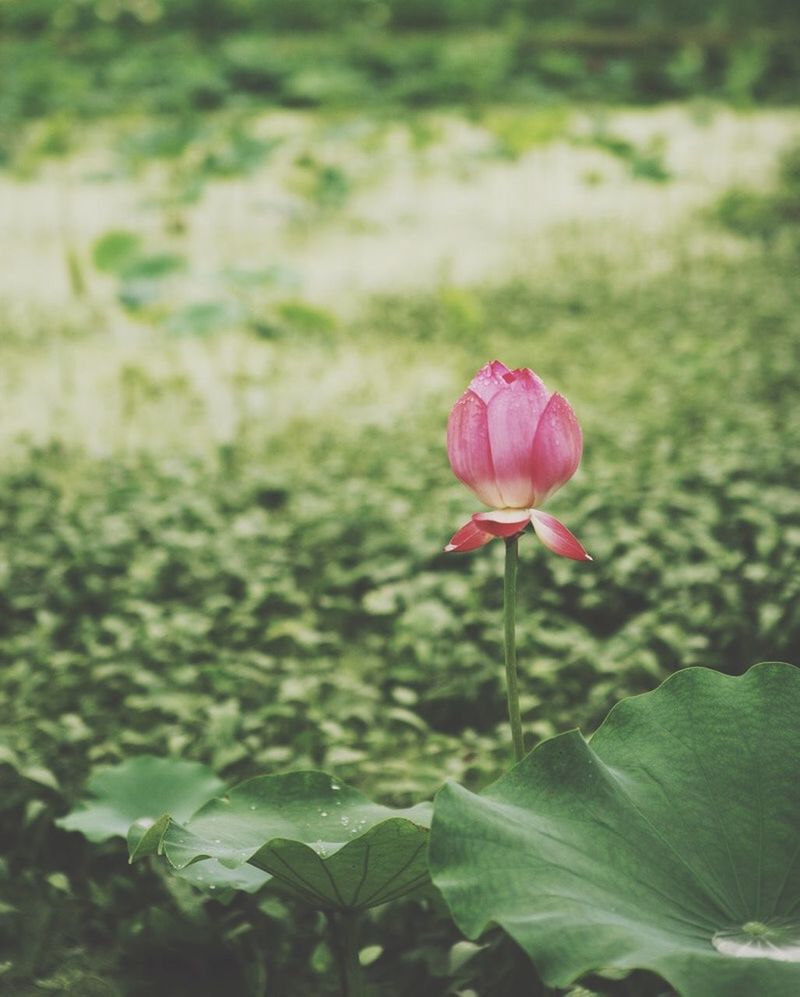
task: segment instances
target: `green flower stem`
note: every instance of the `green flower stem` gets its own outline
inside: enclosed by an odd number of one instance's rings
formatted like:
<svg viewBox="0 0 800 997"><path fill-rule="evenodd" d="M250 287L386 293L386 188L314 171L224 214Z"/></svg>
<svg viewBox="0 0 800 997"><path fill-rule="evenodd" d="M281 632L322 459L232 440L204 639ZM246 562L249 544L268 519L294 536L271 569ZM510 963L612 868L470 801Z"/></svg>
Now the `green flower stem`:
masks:
<svg viewBox="0 0 800 997"><path fill-rule="evenodd" d="M359 957L359 942L360 914L356 911L344 911L337 915L330 913L328 918L334 943L334 948L339 968L342 997L366 997L366 985Z"/></svg>
<svg viewBox="0 0 800 997"><path fill-rule="evenodd" d="M508 707L515 757L516 761L522 760L525 753L519 699L515 631L516 585L518 558L518 535L505 540L506 548L504 586L504 644Z"/></svg>

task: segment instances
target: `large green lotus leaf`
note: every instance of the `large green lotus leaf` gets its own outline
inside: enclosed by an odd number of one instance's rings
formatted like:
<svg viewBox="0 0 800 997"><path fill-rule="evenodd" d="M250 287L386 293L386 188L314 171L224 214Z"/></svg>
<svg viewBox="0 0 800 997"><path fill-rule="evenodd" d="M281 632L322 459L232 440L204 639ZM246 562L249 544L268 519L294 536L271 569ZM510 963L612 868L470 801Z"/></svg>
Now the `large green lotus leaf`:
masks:
<svg viewBox="0 0 800 997"><path fill-rule="evenodd" d="M432 876L464 933L475 938L490 921L500 924L528 952L546 983L562 988L592 970L641 968L658 973L685 997L799 997L800 981L800 668L766 662L735 678L697 667L677 673L654 692L620 702L588 742L576 731L544 741L507 775L479 796L449 783L436 799L429 855Z"/></svg>
<svg viewBox="0 0 800 997"><path fill-rule="evenodd" d="M403 810L376 805L357 791L321 772L306 771L254 778L232 789L227 796L208 803L184 825L172 821L159 841L150 843L149 850L160 850L176 869L185 869L198 860L212 858L231 869L241 868L244 862L269 873L308 902L323 909L361 909L381 904L414 890L428 881L425 853L432 807L427 803Z"/></svg>
<svg viewBox="0 0 800 997"><path fill-rule="evenodd" d="M162 829L167 825L162 816L167 812L177 820L186 820L201 806L221 792L225 785L210 769L199 763L183 760L140 755L114 766L98 768L88 781L87 788L93 799L81 804L69 814L55 822L64 829L83 833L90 841L100 842L116 836L128 839L129 846L133 852L147 831ZM237 888L253 892L270 878L265 873L252 867L246 867L235 872L224 867L215 861L208 861L179 874L199 887L212 890Z"/></svg>

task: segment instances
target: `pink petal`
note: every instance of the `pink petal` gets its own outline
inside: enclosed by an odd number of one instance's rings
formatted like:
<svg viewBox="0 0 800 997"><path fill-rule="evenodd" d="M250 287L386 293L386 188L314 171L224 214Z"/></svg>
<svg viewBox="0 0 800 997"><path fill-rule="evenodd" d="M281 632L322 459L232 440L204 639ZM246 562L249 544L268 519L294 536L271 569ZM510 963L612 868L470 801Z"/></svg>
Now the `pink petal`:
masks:
<svg viewBox="0 0 800 997"><path fill-rule="evenodd" d="M508 384L521 378L526 379L524 378L532 377L541 383L541 381L537 374L529 368L517 368L504 375L504 379Z"/></svg>
<svg viewBox="0 0 800 997"><path fill-rule="evenodd" d="M496 537L509 537L521 532L527 527L531 520L529 512L522 513L519 509L509 509L507 510L494 510L473 515L472 522L486 532Z"/></svg>
<svg viewBox="0 0 800 997"><path fill-rule="evenodd" d="M548 549L561 556L576 560L591 561L592 559L574 535L559 521L551 515L534 509L531 514L531 520L537 536Z"/></svg>
<svg viewBox="0 0 800 997"><path fill-rule="evenodd" d="M506 384L504 378L509 372L507 367L499 361L495 360L484 365L477 373L468 387L487 404L498 390Z"/></svg>
<svg viewBox="0 0 800 997"><path fill-rule="evenodd" d="M478 527L471 519L454 534L449 543L445 546L444 551L463 553L476 549L496 538L491 534L486 532Z"/></svg>
<svg viewBox="0 0 800 997"><path fill-rule="evenodd" d="M501 505L516 508L531 507L537 498L532 481L531 453L538 422L547 405L548 392L540 378L528 369L519 369L508 375L504 387L496 392L487 407L489 438L496 485L503 499Z"/></svg>
<svg viewBox="0 0 800 997"><path fill-rule="evenodd" d="M582 451L582 433L576 417L570 405L562 395L554 393L542 413L534 438L531 456L532 464L532 481L536 494L536 502L541 503L573 476L580 462Z"/></svg>
<svg viewBox="0 0 800 997"><path fill-rule="evenodd" d="M486 405L472 390L467 390L458 400L450 413L447 430L447 446L449 459L455 475L475 493L481 501L490 506L500 506L504 504L495 483L494 470L489 441Z"/></svg>

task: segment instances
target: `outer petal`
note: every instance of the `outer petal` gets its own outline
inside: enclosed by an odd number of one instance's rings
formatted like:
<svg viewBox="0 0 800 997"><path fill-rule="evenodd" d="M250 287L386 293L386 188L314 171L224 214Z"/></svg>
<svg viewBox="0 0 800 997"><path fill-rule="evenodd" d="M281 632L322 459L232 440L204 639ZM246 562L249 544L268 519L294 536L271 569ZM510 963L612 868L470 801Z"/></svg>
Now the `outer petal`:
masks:
<svg viewBox="0 0 800 997"><path fill-rule="evenodd" d="M496 483L503 500L502 505L515 508L524 508L533 506L537 497L532 480L531 454L538 423L547 405L548 392L540 378L528 369L519 369L509 376L514 378L496 392L487 406L489 438Z"/></svg>
<svg viewBox="0 0 800 997"><path fill-rule="evenodd" d="M569 403L561 394L553 393L542 414L534 437L531 455L532 465L532 481L536 494L536 504L541 503L573 476L579 465L582 453L582 433L576 417Z"/></svg>
<svg viewBox="0 0 800 997"><path fill-rule="evenodd" d="M591 561L592 559L574 535L559 521L553 516L534 509L531 514L531 521L537 536L548 549L561 556L576 560Z"/></svg>
<svg viewBox="0 0 800 997"><path fill-rule="evenodd" d="M476 394L487 404L498 390L506 385L505 375L510 374L508 369L501 361L495 360L484 365L477 373L468 388Z"/></svg>
<svg viewBox="0 0 800 997"><path fill-rule="evenodd" d="M449 459L455 475L475 493L481 501L490 506L500 506L504 504L496 486L489 440L486 406L479 396L471 390L467 390L457 401L449 416L447 432L447 446Z"/></svg>
<svg viewBox="0 0 800 997"><path fill-rule="evenodd" d="M450 541L444 548L444 552L467 552L479 548L496 538L491 534L486 532L478 527L472 519L454 534Z"/></svg>
<svg viewBox="0 0 800 997"><path fill-rule="evenodd" d="M495 537L509 537L521 532L528 526L531 520L529 511L517 509L504 509L474 514L472 520L479 528Z"/></svg>

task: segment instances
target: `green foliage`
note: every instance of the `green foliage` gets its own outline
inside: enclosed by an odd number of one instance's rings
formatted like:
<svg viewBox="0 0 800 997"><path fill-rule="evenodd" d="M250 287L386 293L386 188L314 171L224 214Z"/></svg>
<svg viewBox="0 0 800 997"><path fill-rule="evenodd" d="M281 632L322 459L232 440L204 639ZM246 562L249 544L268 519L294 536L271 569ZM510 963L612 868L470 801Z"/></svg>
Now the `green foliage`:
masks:
<svg viewBox="0 0 800 997"><path fill-rule="evenodd" d="M722 196L711 211L711 217L726 228L741 236L760 239L768 243L780 238L785 237L796 242L798 226L800 222L800 145L796 145L783 155L775 189L767 192L738 188L731 189Z"/></svg>
<svg viewBox="0 0 800 997"><path fill-rule="evenodd" d="M250 130L248 121L236 114L225 116L200 115L188 109L175 119L168 117L123 126L116 144L121 165L127 172L138 173L160 160L173 166L173 183L184 182L187 186L191 183L198 195L208 180L247 175L264 163L280 144L279 140L260 138ZM186 168L181 159L189 156L191 163L191 180L182 175Z"/></svg>
<svg viewBox="0 0 800 997"><path fill-rule="evenodd" d="M325 0L153 0L147 3L140 0L65 0L55 11L46 0L26 0L4 10L1 24L16 31L39 31L49 26L66 33L99 23L117 23L128 28L163 24L193 28L205 36L236 27L257 26L280 30L316 30L333 28L343 21L362 19L368 23L387 23L402 29L481 25L495 23L508 13L503 0L338 0L334 5ZM568 0L555 10L543 0L515 0L513 7L516 16L540 22L582 22L599 26L643 26L667 28L703 25L747 26L796 23L796 9L789 0L770 0L764 2L716 0L700 8L686 0L678 3L656 0L644 9L630 0Z"/></svg>
<svg viewBox="0 0 800 997"><path fill-rule="evenodd" d="M295 174L292 185L293 191L309 200L322 213L335 212L343 207L351 191L351 185L345 171L338 165L321 162L311 154L299 156L295 163Z"/></svg>
<svg viewBox="0 0 800 997"><path fill-rule="evenodd" d="M186 820L203 804L221 791L225 786L210 770L200 764L176 759L162 759L142 754L119 766L101 768L94 772L87 784L87 790L95 800L56 822L58 826L83 833L90 841L101 842L113 836L127 837L129 827L134 821L153 820L168 811L178 820Z"/></svg>
<svg viewBox="0 0 800 997"><path fill-rule="evenodd" d="M97 270L117 279L117 298L125 309L170 335L178 337L205 337L245 326L263 338L283 338L295 335L323 340L330 338L337 328L336 318L324 309L293 298L276 297L267 304L254 291L292 286L291 274L277 267L258 270L229 268L218 275L220 298L182 304L172 301L173 278L188 271L188 261L177 252L147 250L139 234L120 230L112 230L97 238L92 249L92 260ZM321 214L338 209L350 189L343 174L335 168L318 168L317 163L305 161L303 165L313 169L312 189L309 193ZM135 389L139 376L135 369L128 373L128 385Z"/></svg>
<svg viewBox="0 0 800 997"><path fill-rule="evenodd" d="M599 131L592 140L594 145L626 163L633 177L661 183L668 181L671 176L663 161L663 140L655 138L642 148L623 138Z"/></svg>
<svg viewBox="0 0 800 997"><path fill-rule="evenodd" d="M492 921L503 926L529 954L551 986L567 986L592 970L623 971L644 967L659 973L684 997L744 997L756 993L790 997L800 988L800 920L800 872L795 863L800 796L794 761L800 748L800 670L790 665L761 664L735 680L706 669L682 670L657 691L619 703L588 742L575 730L546 741L479 797L451 783L437 796L430 848L431 873L463 931L474 938Z"/></svg>
<svg viewBox="0 0 800 997"><path fill-rule="evenodd" d="M98 270L112 275L119 280L118 297L122 305L134 312L158 301L164 293L164 281L184 271L187 265L184 257L174 252L149 252L144 249L140 236L129 231L114 230L104 234L96 241L92 251L92 259Z"/></svg>
<svg viewBox="0 0 800 997"><path fill-rule="evenodd" d="M755 35L741 27L722 29L718 20L675 32L673 15L661 29L657 17L642 25L630 12L611 30L584 22L590 11L578 10L552 21L550 8L528 11L518 6L515 18L502 19L498 4L473 0L473 15L466 16L458 3L417 5L432 16L408 18L410 8L398 7L383 25L387 8L376 0L346 0L357 9L346 16L338 4L312 0L286 2L283 15L258 17L258 9L217 5L230 14L214 24L213 13L190 6L137 27L130 23L137 11L101 23L90 16L91 4L79 3L81 16L31 30L8 15L11 8L28 4L0 4L0 19L15 22L1 44L0 120L3 124L0 163L29 171L38 159L60 155L73 138L75 120L146 113L162 117L164 122L131 139L131 146L167 156L202 130L196 119L216 108L246 109L268 105L359 108L516 102L524 106L548 104L567 96L584 100L652 102L694 95L713 96L747 106L757 99L796 102L798 73L797 18L782 30L767 18L765 29ZM270 153L258 140L241 132L231 137L229 150L207 164L212 173L234 175ZM44 130L30 137L22 124L40 118L48 122ZM742 24L761 20L762 12L754 9ZM315 32L295 32L301 22ZM156 1L140 6L158 12ZM423 30L414 32L398 30L411 25ZM112 3L104 11L124 10Z"/></svg>
<svg viewBox="0 0 800 997"><path fill-rule="evenodd" d="M162 324L167 332L178 335L207 335L237 326L243 320L243 310L234 301L208 301L190 305L169 315Z"/></svg>
<svg viewBox="0 0 800 997"><path fill-rule="evenodd" d="M404 806L429 796L448 777L478 790L509 764L499 637L501 544L462 559L442 555L441 546L477 506L448 470L442 436L448 408L478 364L492 356L535 367L574 402L587 438L583 468L551 507L585 542L596 561L581 567L553 558L527 538L522 541L519 644L524 720L530 743L579 724L589 732L622 695L646 691L682 665L705 664L735 675L754 659L792 659L800 642L798 477L800 337L795 226L788 215L776 237L737 246L716 256L695 254L697 228L659 247L658 268L642 269L649 242L614 247L612 262L592 256L583 239L552 238L552 264L521 279L484 287L451 286L379 299L346 320L304 300L289 268L262 258L221 272L197 299L162 297L134 331L147 350L131 350L118 370L100 309L45 316L31 328L6 320L0 338L4 376L38 378L42 358L62 357L59 378L94 362L103 371L99 394L82 400L102 424L121 427L89 453L72 427L59 424L46 447L21 439L4 451L0 485L0 759L4 784L0 831L9 859L0 870L1 947L11 953L3 984L22 997L42 989L144 993L237 993L303 997L335 990L321 925L273 881L257 896L200 880L201 862L183 870L205 893L153 862L127 867L119 839L92 846L52 824L74 806L92 769L150 752L209 764L228 783L292 768L326 768L387 805ZM545 995L527 959L498 931L463 963L450 951L460 938L432 893L367 915L362 944L384 949L366 971L378 993L438 996L450 989ZM172 249L146 226L147 238L119 232L97 251L101 272L118 281L133 259ZM515 156L560 125L554 113L508 111L495 133ZM637 973L624 981L588 980L592 992L642 997L665 992L663 981ZM190 158L195 138L164 138L157 170ZM338 163L325 146L300 170L311 191L324 168ZM200 376L231 398L205 422ZM238 427L221 447L207 428L219 413ZM427 117L412 122L420 149L437 133ZM199 149L208 150L227 129L205 122ZM253 393L271 401L258 419L247 405Z"/></svg>
<svg viewBox="0 0 800 997"><path fill-rule="evenodd" d="M92 798L55 823L64 830L81 832L90 842L101 842L115 836L126 839L134 856L149 849L150 841L159 842L169 823L171 813L177 820L186 821L202 805L221 791L225 786L207 767L194 762L140 755L116 766L102 766L93 773L86 786ZM194 864L190 869L179 870L177 874L203 889L238 889L253 892L263 885L268 876L252 867L231 870L212 859Z"/></svg>
<svg viewBox="0 0 800 997"><path fill-rule="evenodd" d="M98 270L121 276L139 258L141 250L141 241L139 236L132 232L117 230L106 233L98 239L93 248L92 257L94 263Z"/></svg>
<svg viewBox="0 0 800 997"><path fill-rule="evenodd" d="M132 842L132 860L150 854L163 854L174 868L180 870L212 858L224 867L236 870L248 865L269 873L303 902L324 910L354 911L380 905L424 886L428 881L425 853L431 810L429 803L402 810L378 806L356 791L323 772L297 771L288 774L256 777L231 789L224 797L210 801L189 819L166 819L154 833Z"/></svg>
<svg viewBox="0 0 800 997"><path fill-rule="evenodd" d="M497 140L498 153L510 159L517 159L531 149L566 136L571 117L568 107L559 104L534 110L507 108L494 108L483 116L482 123Z"/></svg>

